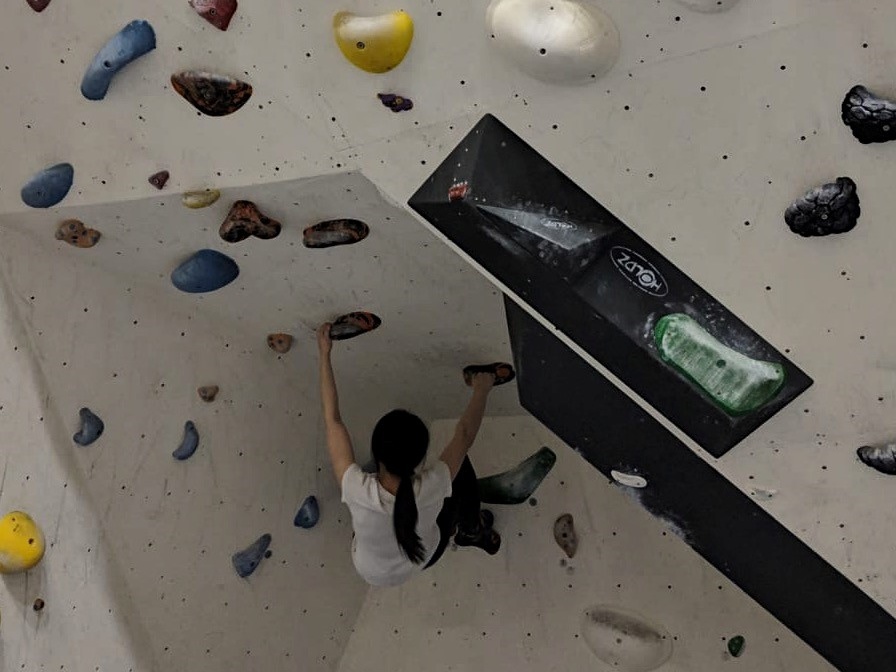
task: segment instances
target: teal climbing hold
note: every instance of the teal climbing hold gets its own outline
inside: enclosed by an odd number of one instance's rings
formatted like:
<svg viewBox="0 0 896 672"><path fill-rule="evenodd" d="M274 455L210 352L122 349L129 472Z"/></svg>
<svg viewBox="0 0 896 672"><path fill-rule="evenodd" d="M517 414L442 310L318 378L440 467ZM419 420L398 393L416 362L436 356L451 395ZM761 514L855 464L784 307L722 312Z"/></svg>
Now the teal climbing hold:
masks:
<svg viewBox="0 0 896 672"><path fill-rule="evenodd" d="M742 654L745 644L745 637L738 635L729 639L727 646L729 653L736 658Z"/></svg>
<svg viewBox="0 0 896 672"><path fill-rule="evenodd" d="M502 473L478 479L480 498L483 503L510 505L523 503L532 495L553 467L556 461L556 455L550 448L544 447L512 469Z"/></svg>

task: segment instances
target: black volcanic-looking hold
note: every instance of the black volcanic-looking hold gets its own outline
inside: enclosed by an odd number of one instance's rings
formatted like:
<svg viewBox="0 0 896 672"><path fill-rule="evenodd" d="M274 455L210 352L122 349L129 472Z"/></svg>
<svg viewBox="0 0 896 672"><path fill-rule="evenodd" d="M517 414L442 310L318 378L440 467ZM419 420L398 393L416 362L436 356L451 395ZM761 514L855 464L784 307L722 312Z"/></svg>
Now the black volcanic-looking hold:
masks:
<svg viewBox="0 0 896 672"><path fill-rule="evenodd" d="M813 189L792 203L785 212L785 221L793 232L805 237L826 235L846 232L854 228L860 215L860 204L855 182L847 177L838 177L835 183L829 183Z"/></svg>
<svg viewBox="0 0 896 672"><path fill-rule="evenodd" d="M890 475L896 475L896 441L882 446L863 446L857 449L857 454L860 460L867 465L883 473Z"/></svg>
<svg viewBox="0 0 896 672"><path fill-rule="evenodd" d="M877 96L861 85L856 85L846 95L841 106L841 116L844 123L849 126L855 138L864 144L879 143L896 140L896 102L891 101Z"/></svg>

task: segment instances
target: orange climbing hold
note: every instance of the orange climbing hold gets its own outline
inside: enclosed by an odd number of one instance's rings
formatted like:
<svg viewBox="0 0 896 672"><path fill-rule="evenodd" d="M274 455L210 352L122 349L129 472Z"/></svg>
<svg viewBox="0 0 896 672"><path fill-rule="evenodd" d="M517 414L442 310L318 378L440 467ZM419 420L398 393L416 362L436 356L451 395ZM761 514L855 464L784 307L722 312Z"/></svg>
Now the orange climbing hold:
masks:
<svg viewBox="0 0 896 672"><path fill-rule="evenodd" d="M67 219L59 224L54 237L58 240L64 241L73 246L81 248L91 248L98 242L101 236L100 232L94 229L88 229L81 221L74 219Z"/></svg>
<svg viewBox="0 0 896 672"><path fill-rule="evenodd" d="M267 340L268 346L273 350L281 354L288 352L291 349L293 338L290 334L282 333L276 333L268 335Z"/></svg>

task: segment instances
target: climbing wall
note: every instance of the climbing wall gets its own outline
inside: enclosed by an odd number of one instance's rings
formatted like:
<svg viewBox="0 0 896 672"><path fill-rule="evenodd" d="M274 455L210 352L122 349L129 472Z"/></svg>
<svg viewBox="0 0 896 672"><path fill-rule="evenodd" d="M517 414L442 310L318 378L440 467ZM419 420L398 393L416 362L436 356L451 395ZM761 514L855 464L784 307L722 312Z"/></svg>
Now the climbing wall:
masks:
<svg viewBox="0 0 896 672"><path fill-rule="evenodd" d="M485 113L493 114L815 380L811 389L718 460L662 418L655 418L745 493L774 493L761 506L891 614L896 615L896 584L887 570L892 538L881 512L892 478L858 462L856 447L893 440L894 389L890 287L884 274L896 250L888 219L893 146L860 144L840 118L840 102L856 83L894 97L892 34L896 7L873 0L661 0L657 2L501 0L471 2L348 0L340 5L280 0L240 4L223 31L208 10L236 3L180 1L86 3L10 0L0 25L0 85L5 94L0 124L0 249L4 297L0 420L6 436L0 512L27 510L43 528L48 548L43 563L0 584L0 652L3 669L239 669L295 665L314 670L354 669L373 646L413 642L402 669L440 646L434 669L496 667L512 649L518 668L559 667L570 641L582 665L600 665L579 643L581 610L602 602L635 610L676 637L668 669L717 670L729 636L745 634L752 669L831 669L658 525L557 443L558 464L536 506L502 510L506 543L496 561L449 553L432 578L391 594L371 593L350 571L348 522L326 468L317 405L312 329L319 321L360 309L383 319L378 330L336 347L336 366L347 418L360 446L378 412L395 405L409 406L429 418L455 418L465 394L457 369L468 361L510 357L496 279L403 205ZM855 229L822 238L797 236L784 222L784 210L807 191L844 175L854 180L862 207ZM239 277L215 293L185 295L170 284L171 272L200 249L216 249L239 265ZM218 232L233 203L243 198L283 225L277 237L227 242ZM303 228L341 217L365 221L371 234L355 245L313 250L302 245ZM581 520L591 509L574 575L561 568L549 527L563 511ZM528 420L512 420L524 429L494 429L495 471L533 451ZM247 580L236 576L229 557L266 532L272 534L271 554ZM83 405L104 419L104 435L87 447L72 442ZM321 523L308 531L292 525L296 507L311 493L321 501ZM189 419L198 428L199 449L183 463L172 458ZM99 233L79 235L80 248L54 236L67 218ZM659 547L620 542L621 527L638 525ZM182 193L221 191L205 209L184 208ZM517 399L502 393L489 408L492 415L519 416ZM400 9L369 29L336 12L381 15ZM265 339L280 331L294 337L291 351L276 354ZM221 387L215 402L203 403L195 390L201 384ZM542 44L529 41L539 25L555 25ZM215 85L225 93L214 101L195 94ZM505 625L527 613L526 631ZM558 481L582 483L572 496ZM662 563L645 565L653 547Z"/></svg>

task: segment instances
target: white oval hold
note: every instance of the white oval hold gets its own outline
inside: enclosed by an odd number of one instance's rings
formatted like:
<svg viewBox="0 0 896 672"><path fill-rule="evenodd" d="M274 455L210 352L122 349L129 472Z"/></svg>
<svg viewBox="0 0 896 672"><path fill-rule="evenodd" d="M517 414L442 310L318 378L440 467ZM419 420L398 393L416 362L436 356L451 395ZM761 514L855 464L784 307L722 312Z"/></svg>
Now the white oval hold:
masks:
<svg viewBox="0 0 896 672"><path fill-rule="evenodd" d="M587 645L599 659L615 669L625 672L650 672L658 668L670 658L673 650L672 639L668 632L662 627L652 623L638 613L610 605L597 605L586 610L582 623L582 636Z"/></svg>
<svg viewBox="0 0 896 672"><path fill-rule="evenodd" d="M627 487L644 488L647 486L647 480L644 478L635 474L629 474L621 472L615 470L611 470L611 477L618 483Z"/></svg>
<svg viewBox="0 0 896 672"><path fill-rule="evenodd" d="M729 9L739 1L737 0L678 0L679 3L695 11L707 13L721 12Z"/></svg>
<svg viewBox="0 0 896 672"><path fill-rule="evenodd" d="M487 9L486 23L490 38L509 61L534 78L551 83L572 84L592 81L609 71L617 61L620 47L619 33L612 19L598 7L586 1L566 0L493 0Z"/></svg>

